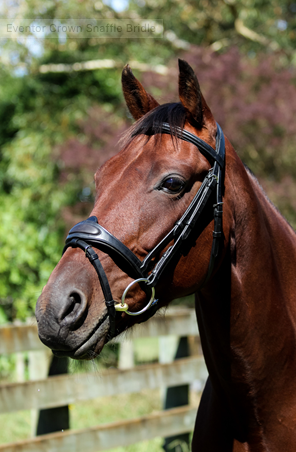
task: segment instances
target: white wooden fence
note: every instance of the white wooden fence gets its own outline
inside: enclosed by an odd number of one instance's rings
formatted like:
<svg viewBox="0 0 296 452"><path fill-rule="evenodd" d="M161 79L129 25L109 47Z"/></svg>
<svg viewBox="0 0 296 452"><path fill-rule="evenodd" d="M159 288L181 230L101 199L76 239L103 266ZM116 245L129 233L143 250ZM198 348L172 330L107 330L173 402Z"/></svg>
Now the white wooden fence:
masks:
<svg viewBox="0 0 296 452"><path fill-rule="evenodd" d="M37 410L47 408L62 406L103 396L115 396L121 393L131 393L140 392L143 388L148 389L173 386L184 384L189 384L198 379L202 382L206 381L207 373L202 356L192 356L164 364L155 364L141 365L126 369L117 369L107 370L100 373L94 373L52 376L45 379L0 385L0 413L32 409ZM0 451L10 452L15 451L31 452L35 451L58 452L91 452L101 451L121 446L126 446L144 440L189 432L193 429L197 407L187 406L168 410L135 419L115 422L81 430L72 430L40 436L35 438L10 444L0 445ZM197 336L198 333L194 311L182 308L169 309L165 316L156 316L145 323L134 328L131 338L149 337L180 336ZM0 328L0 354L5 354L28 351L40 351L45 350L38 337L36 325L23 325L19 326L9 326ZM125 339L116 339L120 342Z"/></svg>

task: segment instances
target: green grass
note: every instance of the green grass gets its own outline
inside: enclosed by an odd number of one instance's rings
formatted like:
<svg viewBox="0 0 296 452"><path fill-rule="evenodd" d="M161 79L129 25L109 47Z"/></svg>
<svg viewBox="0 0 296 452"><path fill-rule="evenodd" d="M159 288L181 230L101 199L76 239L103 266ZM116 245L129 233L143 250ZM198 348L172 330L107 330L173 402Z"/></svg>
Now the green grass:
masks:
<svg viewBox="0 0 296 452"><path fill-rule="evenodd" d="M6 413L0 415L0 423L1 427L0 432L0 444L18 441L30 438L31 426L31 411L21 411L14 413Z"/></svg>
<svg viewBox="0 0 296 452"><path fill-rule="evenodd" d="M136 443L132 445L126 447L122 447L113 449L110 449L110 452L163 452L163 450L161 446L163 442L163 438L155 438L152 440L148 441L144 441L140 443Z"/></svg>
<svg viewBox="0 0 296 452"><path fill-rule="evenodd" d="M124 394L113 397L100 398L70 406L71 427L77 429L90 427L101 424L143 416L161 410L161 404L159 391L144 391L140 393L128 395ZM131 445L127 447L123 447L112 449L112 452L163 452L161 446L162 442L162 438L155 438L152 440Z"/></svg>
<svg viewBox="0 0 296 452"><path fill-rule="evenodd" d="M159 349L159 343L157 337L150 338L140 338L134 340L134 354L136 363L141 364L139 363L154 362L158 361Z"/></svg>
<svg viewBox="0 0 296 452"><path fill-rule="evenodd" d="M150 391L132 394L121 394L116 396L100 398L85 402L73 405L70 405L71 427L75 429L91 427L100 424L104 424L116 421L139 417L161 410L160 396L159 391Z"/></svg>

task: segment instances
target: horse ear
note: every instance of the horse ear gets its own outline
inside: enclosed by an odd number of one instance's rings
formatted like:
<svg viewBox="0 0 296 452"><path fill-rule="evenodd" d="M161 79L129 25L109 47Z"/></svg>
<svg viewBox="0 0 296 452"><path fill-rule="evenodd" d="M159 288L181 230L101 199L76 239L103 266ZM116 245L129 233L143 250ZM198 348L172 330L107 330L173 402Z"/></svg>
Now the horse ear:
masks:
<svg viewBox="0 0 296 452"><path fill-rule="evenodd" d="M145 90L139 81L135 77L132 72L128 64L124 68L122 74L122 86L123 92L127 106L134 119L137 120L147 113L151 110L159 105L157 101L149 94Z"/></svg>
<svg viewBox="0 0 296 452"><path fill-rule="evenodd" d="M192 68L186 61L180 59L178 60L179 66L179 96L182 104L187 111L187 120L199 128L204 127L208 129L210 134L215 138L217 129L215 120L201 92L198 80Z"/></svg>

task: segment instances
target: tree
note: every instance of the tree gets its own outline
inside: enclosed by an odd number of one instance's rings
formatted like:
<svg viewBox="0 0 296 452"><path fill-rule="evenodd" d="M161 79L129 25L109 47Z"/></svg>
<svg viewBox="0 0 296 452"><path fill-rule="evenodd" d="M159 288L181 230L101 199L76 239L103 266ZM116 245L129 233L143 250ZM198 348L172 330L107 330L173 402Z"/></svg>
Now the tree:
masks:
<svg viewBox="0 0 296 452"><path fill-rule="evenodd" d="M131 0L129 8L143 18L164 18L165 36L172 44L178 43L178 37L191 44L207 46L211 46L214 51L219 51L231 46L239 47L244 53L251 52L255 53L265 51L272 52L282 50L287 57L288 61L296 62L295 54L296 34L296 4L288 0L280 3L275 0L270 1L264 0L252 0L247 2L242 0L203 0L183 2L179 0L144 0Z"/></svg>

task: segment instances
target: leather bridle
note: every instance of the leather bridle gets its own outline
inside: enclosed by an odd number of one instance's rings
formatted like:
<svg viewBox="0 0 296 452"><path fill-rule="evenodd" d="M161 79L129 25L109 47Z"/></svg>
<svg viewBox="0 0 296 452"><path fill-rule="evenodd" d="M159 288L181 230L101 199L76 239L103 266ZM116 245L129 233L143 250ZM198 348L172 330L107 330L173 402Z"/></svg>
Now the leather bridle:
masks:
<svg viewBox="0 0 296 452"><path fill-rule="evenodd" d="M67 237L63 253L69 247L82 249L96 271L102 288L110 321L109 339L115 335L115 325L116 313L126 312L126 314L135 316L145 314L142 321L145 321L155 313L158 307L158 301L154 298L156 286L164 270L176 255L180 256L187 240L197 223L211 195L216 187L216 201L213 206L214 213L214 223L213 240L209 265L205 283L209 279L213 271L215 262L219 253L220 245L223 240L222 221L223 206L222 197L223 173L225 162L225 142L223 132L217 123L216 150L193 134L178 127L173 127L173 135L196 146L201 153L210 161L214 161L213 167L209 170L195 196L185 212L166 236L152 249L142 261L128 248L124 244L98 223L97 217L93 216L75 225L70 231ZM107 277L97 254L93 248L93 246L108 254L121 269L135 280L128 285L123 294L121 302L116 304L113 298ZM139 312L128 312L128 306L125 302L126 293L137 281L146 293L151 292L149 303ZM169 123L163 123L156 131L172 135L172 131ZM153 263L167 245L173 241L173 243L161 256L151 271L150 270ZM154 135L155 131L144 132L148 135Z"/></svg>

